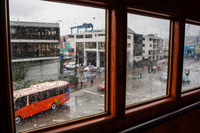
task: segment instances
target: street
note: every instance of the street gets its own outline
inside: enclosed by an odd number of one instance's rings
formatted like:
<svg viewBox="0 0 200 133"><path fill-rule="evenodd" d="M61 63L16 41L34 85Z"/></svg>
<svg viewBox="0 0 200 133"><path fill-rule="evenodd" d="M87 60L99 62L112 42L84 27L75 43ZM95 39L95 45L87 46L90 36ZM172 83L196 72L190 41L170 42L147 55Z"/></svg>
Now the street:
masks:
<svg viewBox="0 0 200 133"><path fill-rule="evenodd" d="M103 78L98 79L98 75L93 85L94 86L90 86L90 82L89 80L86 87L81 89L73 90L70 95L70 100L66 102L62 105L58 106L56 110L48 110L35 115L25 119L19 124L16 125L17 131L23 131L29 129L37 128L53 124L72 120L92 115L104 112L105 110L105 92L101 91L102 92L98 91L97 86L105 79ZM146 67L129 70L127 74L126 98L126 105L128 105L164 96L167 94L167 82L163 81L160 81L160 74L163 72L167 72L167 64L161 69L155 73L148 73L147 65ZM187 77L192 81L188 84L182 84L182 89L185 90L193 88L199 85L198 75L200 74L200 63L192 60L184 60L184 68L190 68L190 73ZM142 77L140 78L137 77L137 70L142 70Z"/></svg>

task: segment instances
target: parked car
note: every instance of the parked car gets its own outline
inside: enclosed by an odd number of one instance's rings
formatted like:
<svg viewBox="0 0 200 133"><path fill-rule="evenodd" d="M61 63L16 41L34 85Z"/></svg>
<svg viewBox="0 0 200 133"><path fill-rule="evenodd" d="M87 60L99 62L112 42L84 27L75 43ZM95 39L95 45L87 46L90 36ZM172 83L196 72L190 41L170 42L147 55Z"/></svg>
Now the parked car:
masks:
<svg viewBox="0 0 200 133"><path fill-rule="evenodd" d="M96 71L98 73L106 72L105 71L105 67L98 67Z"/></svg>
<svg viewBox="0 0 200 133"><path fill-rule="evenodd" d="M75 66L78 67L79 67L78 63L77 65L75 65L75 62L69 62L67 66L64 68L71 69L75 69Z"/></svg>
<svg viewBox="0 0 200 133"><path fill-rule="evenodd" d="M64 69L67 65L67 63L64 63L63 66Z"/></svg>
<svg viewBox="0 0 200 133"><path fill-rule="evenodd" d="M97 86L98 90L101 91L105 91L105 81L102 82L102 83Z"/></svg>
<svg viewBox="0 0 200 133"><path fill-rule="evenodd" d="M190 79L183 75L182 78L182 83L187 83L188 84L192 81Z"/></svg>
<svg viewBox="0 0 200 133"><path fill-rule="evenodd" d="M96 75L94 73L88 72L87 73L87 77L88 79L92 79L96 78Z"/></svg>
<svg viewBox="0 0 200 133"><path fill-rule="evenodd" d="M98 68L92 65L89 66L87 66L83 69L85 70L95 72L97 69Z"/></svg>
<svg viewBox="0 0 200 133"><path fill-rule="evenodd" d="M167 81L168 76L167 73L161 73L160 77L160 81Z"/></svg>

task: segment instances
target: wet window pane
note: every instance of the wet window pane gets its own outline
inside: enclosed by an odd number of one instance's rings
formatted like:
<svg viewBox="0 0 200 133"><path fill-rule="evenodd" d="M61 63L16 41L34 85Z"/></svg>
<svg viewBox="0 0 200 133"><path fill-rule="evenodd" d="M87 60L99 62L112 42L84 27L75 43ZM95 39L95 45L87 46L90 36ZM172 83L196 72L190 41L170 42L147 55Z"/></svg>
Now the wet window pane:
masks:
<svg viewBox="0 0 200 133"><path fill-rule="evenodd" d="M106 35L105 14L105 9L96 8L51 2L36 0L10 0L10 36L12 63L13 89L16 128L17 132L28 130L80 118L105 112L105 77L106 55L105 53L106 47L105 39Z"/></svg>
<svg viewBox="0 0 200 133"><path fill-rule="evenodd" d="M170 20L160 19L156 18L137 15L132 14L128 14L127 45L127 71L126 94L126 105L128 105L145 101L163 96L167 95L168 68L169 35Z"/></svg>
<svg viewBox="0 0 200 133"><path fill-rule="evenodd" d="M200 26L195 25L191 24L186 24L185 27L185 39L183 61L182 81L182 91L192 89L200 86L198 76L199 78L199 73L200 59L199 61L200 53Z"/></svg>

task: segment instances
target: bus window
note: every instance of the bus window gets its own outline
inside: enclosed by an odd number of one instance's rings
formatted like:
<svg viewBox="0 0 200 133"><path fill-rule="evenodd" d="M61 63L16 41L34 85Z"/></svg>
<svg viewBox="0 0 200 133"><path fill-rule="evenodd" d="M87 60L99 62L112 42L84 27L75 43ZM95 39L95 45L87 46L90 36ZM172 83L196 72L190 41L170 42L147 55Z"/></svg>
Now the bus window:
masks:
<svg viewBox="0 0 200 133"><path fill-rule="evenodd" d="M58 92L57 94L57 89L55 88L53 89L52 89L49 91L51 96L51 97L56 96L57 96Z"/></svg>
<svg viewBox="0 0 200 133"><path fill-rule="evenodd" d="M38 96L34 94L33 95L29 95L29 100L30 104L37 102L38 102Z"/></svg>
<svg viewBox="0 0 200 133"><path fill-rule="evenodd" d="M15 101L14 108L15 111L19 110L21 108L26 106L27 104L27 96L26 96L19 98Z"/></svg>
<svg viewBox="0 0 200 133"><path fill-rule="evenodd" d="M59 91L59 95L64 93L64 92L61 88Z"/></svg>
<svg viewBox="0 0 200 133"><path fill-rule="evenodd" d="M25 97L21 97L21 106L24 107L27 105L27 96L23 96Z"/></svg>
<svg viewBox="0 0 200 133"><path fill-rule="evenodd" d="M48 91L44 91L43 93L42 91L43 100L44 100L50 97Z"/></svg>
<svg viewBox="0 0 200 133"><path fill-rule="evenodd" d="M20 109L20 98L18 98L15 102L14 107L15 112L16 111Z"/></svg>

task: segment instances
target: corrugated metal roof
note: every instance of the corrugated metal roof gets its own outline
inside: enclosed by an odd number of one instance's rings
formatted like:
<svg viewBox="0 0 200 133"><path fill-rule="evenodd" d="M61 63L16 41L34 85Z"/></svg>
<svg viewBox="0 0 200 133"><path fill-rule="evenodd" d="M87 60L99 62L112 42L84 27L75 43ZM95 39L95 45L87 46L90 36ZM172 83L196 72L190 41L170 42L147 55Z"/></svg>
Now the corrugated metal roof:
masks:
<svg viewBox="0 0 200 133"><path fill-rule="evenodd" d="M46 23L42 22L32 22L18 21L10 21L10 26L19 26L34 27L59 27L59 23L52 23L44 22Z"/></svg>

